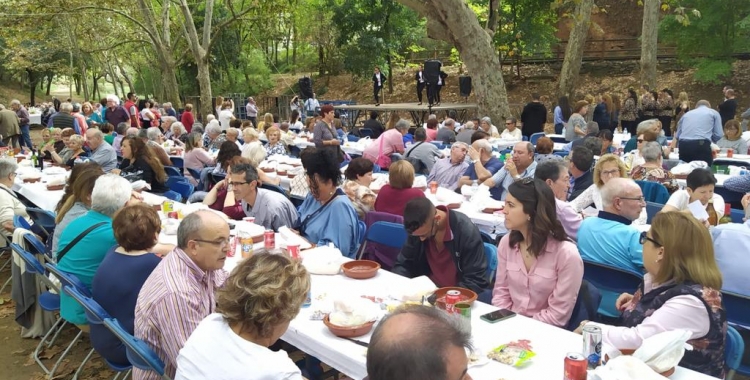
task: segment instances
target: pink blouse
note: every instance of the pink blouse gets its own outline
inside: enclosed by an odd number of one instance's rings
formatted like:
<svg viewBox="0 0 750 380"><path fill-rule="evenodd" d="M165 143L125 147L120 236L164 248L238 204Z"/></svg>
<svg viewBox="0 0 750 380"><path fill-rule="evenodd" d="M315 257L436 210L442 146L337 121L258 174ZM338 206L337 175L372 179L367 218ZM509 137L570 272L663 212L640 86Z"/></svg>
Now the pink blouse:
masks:
<svg viewBox="0 0 750 380"><path fill-rule="evenodd" d="M569 241L559 241L549 236L544 251L532 265L530 271L526 270L519 247L509 248L510 233L500 240L498 248L498 267L492 302L494 306L512 311L554 326L564 327L570 319L583 278L583 263L575 244Z"/></svg>
<svg viewBox="0 0 750 380"><path fill-rule="evenodd" d="M195 148L190 151L185 153L183 158L184 162L183 163L184 167L196 170L200 172L204 167L208 166L215 165L215 159L210 156L204 149L200 148ZM185 176L196 186L200 178L193 179L189 172L185 169Z"/></svg>

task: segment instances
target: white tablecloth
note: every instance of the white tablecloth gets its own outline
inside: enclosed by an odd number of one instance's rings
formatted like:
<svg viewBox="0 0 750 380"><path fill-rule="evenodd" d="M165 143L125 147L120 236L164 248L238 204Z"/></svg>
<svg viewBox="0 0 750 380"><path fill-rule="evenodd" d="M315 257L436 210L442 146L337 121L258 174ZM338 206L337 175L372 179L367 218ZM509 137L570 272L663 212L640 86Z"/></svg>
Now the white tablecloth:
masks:
<svg viewBox="0 0 750 380"><path fill-rule="evenodd" d="M29 124L32 125L37 125L35 124L41 125L41 114L39 113L35 114L30 114L29 117Z"/></svg>
<svg viewBox="0 0 750 380"><path fill-rule="evenodd" d="M519 369L492 361L482 367L470 367L468 372L475 380L493 380L504 378L509 380L532 379L559 379L563 378L564 358L568 352L582 352L582 336L522 316L518 316L493 324L480 320L480 316L497 309L491 305L475 302L472 308L472 329L473 343L480 352L484 353L502 344L521 339L529 339L536 355L524 368ZM398 289L407 286L407 279L381 269L374 278L366 280L354 280L342 275L326 276L312 274L312 306L301 310L299 314L291 323L282 339L311 355L316 357L346 375L358 380L366 377L366 348L332 335L321 321L313 321L308 318L319 302L319 297L329 297L346 292L355 295L367 295L387 297L391 289ZM670 380L707 380L713 378L682 368L678 368ZM232 270L240 260L237 256L227 259L225 269ZM369 343L371 333L355 339Z"/></svg>
<svg viewBox="0 0 750 380"><path fill-rule="evenodd" d="M511 148L517 143L521 141L519 140L512 139L508 139L492 138L494 139L489 139L489 141L496 149L501 151L506 149Z"/></svg>
<svg viewBox="0 0 750 380"><path fill-rule="evenodd" d="M452 210L463 213L475 223L480 230L493 236L506 234L508 232L505 226L503 214L490 214L484 213L479 210L461 195L444 188L438 188L438 194L432 195L429 189L425 190L425 196L432 201L434 205L446 205L450 203L454 203L454 200L459 200L462 205L457 209Z"/></svg>
<svg viewBox="0 0 750 380"><path fill-rule="evenodd" d="M730 161L734 162L734 165L739 166L744 166L750 169L750 155L742 154L734 154L732 158L727 158L725 153L720 153L715 160ZM678 160L680 154L673 152L669 154L669 159Z"/></svg>

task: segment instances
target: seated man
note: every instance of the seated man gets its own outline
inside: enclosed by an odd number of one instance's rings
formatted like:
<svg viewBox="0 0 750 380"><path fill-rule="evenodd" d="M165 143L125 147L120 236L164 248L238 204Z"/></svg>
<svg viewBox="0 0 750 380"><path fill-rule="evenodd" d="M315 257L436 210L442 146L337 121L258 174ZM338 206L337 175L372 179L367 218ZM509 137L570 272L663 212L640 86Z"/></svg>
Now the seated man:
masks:
<svg viewBox="0 0 750 380"><path fill-rule="evenodd" d="M594 162L594 154L589 148L582 146L572 149L570 156L569 171L571 175L571 188L569 191L568 201L572 201L576 198L593 184L592 166Z"/></svg>
<svg viewBox="0 0 750 380"><path fill-rule="evenodd" d="M725 208L725 203L721 195L715 194L714 191L717 180L711 171L707 169L694 169L687 177L686 181L687 185L686 189L676 191L671 195L661 212L687 210L689 204L699 200L704 208L708 209L709 201L711 201L714 209L717 214L717 220L721 218L724 214Z"/></svg>
<svg viewBox="0 0 750 380"><path fill-rule="evenodd" d="M471 379L467 373L468 361L465 350L471 347L471 334L456 324L456 319L434 308L418 305L407 305L397 309L378 324L372 335L367 353L367 372L369 380L385 380L404 379L417 380L454 379L458 380Z"/></svg>
<svg viewBox="0 0 750 380"><path fill-rule="evenodd" d="M750 252L750 218L742 224L736 223L723 224L710 229L714 246L715 258L723 277L723 285L722 290L732 292L746 296L750 296L750 282L747 282L747 274L750 270L746 258L747 252ZM746 194L742 199L742 205L747 211L750 201L750 194Z"/></svg>
<svg viewBox="0 0 750 380"><path fill-rule="evenodd" d="M414 132L415 142L405 151L404 158L410 162L415 168L415 172L418 174L429 174L434 166L436 159L441 158L442 154L435 144L426 142L427 137L425 128L420 127Z"/></svg>
<svg viewBox="0 0 750 380"><path fill-rule="evenodd" d="M633 180L622 178L613 178L602 187L601 192L603 208L596 217L588 217L582 221L578 236L578 246L582 259L642 273L643 269L643 247L640 243L640 231L630 225L639 215L645 204L641 188Z"/></svg>
<svg viewBox="0 0 750 380"><path fill-rule="evenodd" d="M0 221L4 235L12 240L12 234L15 229L14 224L14 218L16 215L24 217L27 221L31 221L26 210L26 206L21 202L16 194L12 189L16 175L16 171L18 166L15 160L0 160ZM31 227L35 233L42 232L35 225Z"/></svg>
<svg viewBox="0 0 750 380"><path fill-rule="evenodd" d="M438 287L457 286L467 288L479 293L489 286L486 277L487 262L479 230L464 213L450 211L444 206L435 207L429 199L421 197L413 199L406 204L404 211L404 226L409 236L394 265L391 272L410 278L428 276Z"/></svg>
<svg viewBox="0 0 750 380"><path fill-rule="evenodd" d="M567 235L573 240L577 240L578 231L581 225L582 217L566 200L568 191L570 186L570 176L566 164L562 161L547 161L539 163L535 172L535 178L544 181L552 190L555 196L556 207L556 211L558 219L561 223Z"/></svg>
<svg viewBox="0 0 750 380"><path fill-rule="evenodd" d="M192 332L205 317L214 312L216 303L215 291L222 286L228 275L223 268L230 245L229 226L219 215L212 211L197 211L184 218L180 224L177 233L178 245L154 270L143 285L138 296L135 312L135 336L148 344L165 364L165 374L173 379L176 371L176 359L180 350ZM162 378L154 372L133 368L133 378L141 380L155 380Z"/></svg>
<svg viewBox="0 0 750 380"><path fill-rule="evenodd" d="M440 127L437 133L435 140L442 142L445 144L450 144L456 142L455 123L453 119L448 118L444 120L442 127Z"/></svg>
<svg viewBox="0 0 750 380"><path fill-rule="evenodd" d="M490 186L492 192L492 188L499 188L500 193L499 197L493 194L493 198L504 201L507 194L507 187L516 180L524 178L533 178L537 165L534 159L534 146L528 142L517 142L514 147L511 161L506 162L504 167L498 171L490 178L484 181L484 185Z"/></svg>
<svg viewBox="0 0 750 380"><path fill-rule="evenodd" d="M294 206L287 197L278 192L261 188L257 170L248 163L237 163L232 166L229 183L234 193L234 198L240 201L241 215L227 215L235 219L241 219L245 217L255 217L255 223L276 232L281 227L285 226L292 228L298 218L297 211Z"/></svg>
<svg viewBox="0 0 750 380"><path fill-rule="evenodd" d="M95 274L102 261L111 247L117 244L112 227L112 218L117 211L131 202L131 187L127 180L115 174L107 174L99 177L96 181L91 194L91 210L83 216L72 221L64 230L59 239L57 256L58 268L63 271L74 275L84 284L90 288ZM61 316L68 322L78 325L87 325L84 308L74 299L64 292L60 296Z"/></svg>
<svg viewBox="0 0 750 380"><path fill-rule="evenodd" d="M104 135L100 129L94 128L86 130L86 136L89 147L91 150L89 160L97 163L101 166L103 171L107 173L116 168L117 168L117 155L115 149L108 143L104 139Z"/></svg>
<svg viewBox="0 0 750 380"><path fill-rule="evenodd" d="M439 186L451 190L455 190L458 186L461 175L465 172L469 165L465 160L466 155L468 151L468 146L462 142L457 142L452 145L450 156L436 161L427 179L428 184L433 181L437 181Z"/></svg>
<svg viewBox="0 0 750 380"><path fill-rule="evenodd" d="M498 159L492 155L492 146L487 139L479 139L473 142L468 154L471 159L471 164L461 178L459 185L472 185L474 181L481 184L503 168L503 163ZM502 194L502 189L496 187L489 190L493 198L499 199Z"/></svg>

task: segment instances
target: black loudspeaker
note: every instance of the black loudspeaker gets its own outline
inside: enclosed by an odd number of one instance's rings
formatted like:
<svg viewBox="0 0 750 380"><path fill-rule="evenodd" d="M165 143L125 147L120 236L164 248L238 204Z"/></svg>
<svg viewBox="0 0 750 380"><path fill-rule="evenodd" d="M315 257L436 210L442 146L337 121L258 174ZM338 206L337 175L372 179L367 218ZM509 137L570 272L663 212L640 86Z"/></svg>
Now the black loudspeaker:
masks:
<svg viewBox="0 0 750 380"><path fill-rule="evenodd" d="M308 77L304 77L299 79L298 83L301 96L301 97L305 99L314 97L313 96L313 91L311 79Z"/></svg>
<svg viewBox="0 0 750 380"><path fill-rule="evenodd" d="M469 97L471 93L472 89L472 80L471 76L459 76L459 84L460 96L463 97Z"/></svg>
<svg viewBox="0 0 750 380"><path fill-rule="evenodd" d="M424 72L425 80L429 83L437 83L440 73L442 65L441 61L435 60L427 60L424 64Z"/></svg>

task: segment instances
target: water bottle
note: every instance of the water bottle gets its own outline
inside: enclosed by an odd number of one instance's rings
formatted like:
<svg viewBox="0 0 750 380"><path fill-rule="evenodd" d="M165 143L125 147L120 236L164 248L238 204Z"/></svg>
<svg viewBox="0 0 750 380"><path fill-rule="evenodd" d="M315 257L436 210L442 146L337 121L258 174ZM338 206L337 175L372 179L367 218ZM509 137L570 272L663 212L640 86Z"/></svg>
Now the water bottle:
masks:
<svg viewBox="0 0 750 380"><path fill-rule="evenodd" d="M476 192L479 186L478 183L478 179L477 181L476 179L472 181L472 189L473 193L477 193Z"/></svg>

